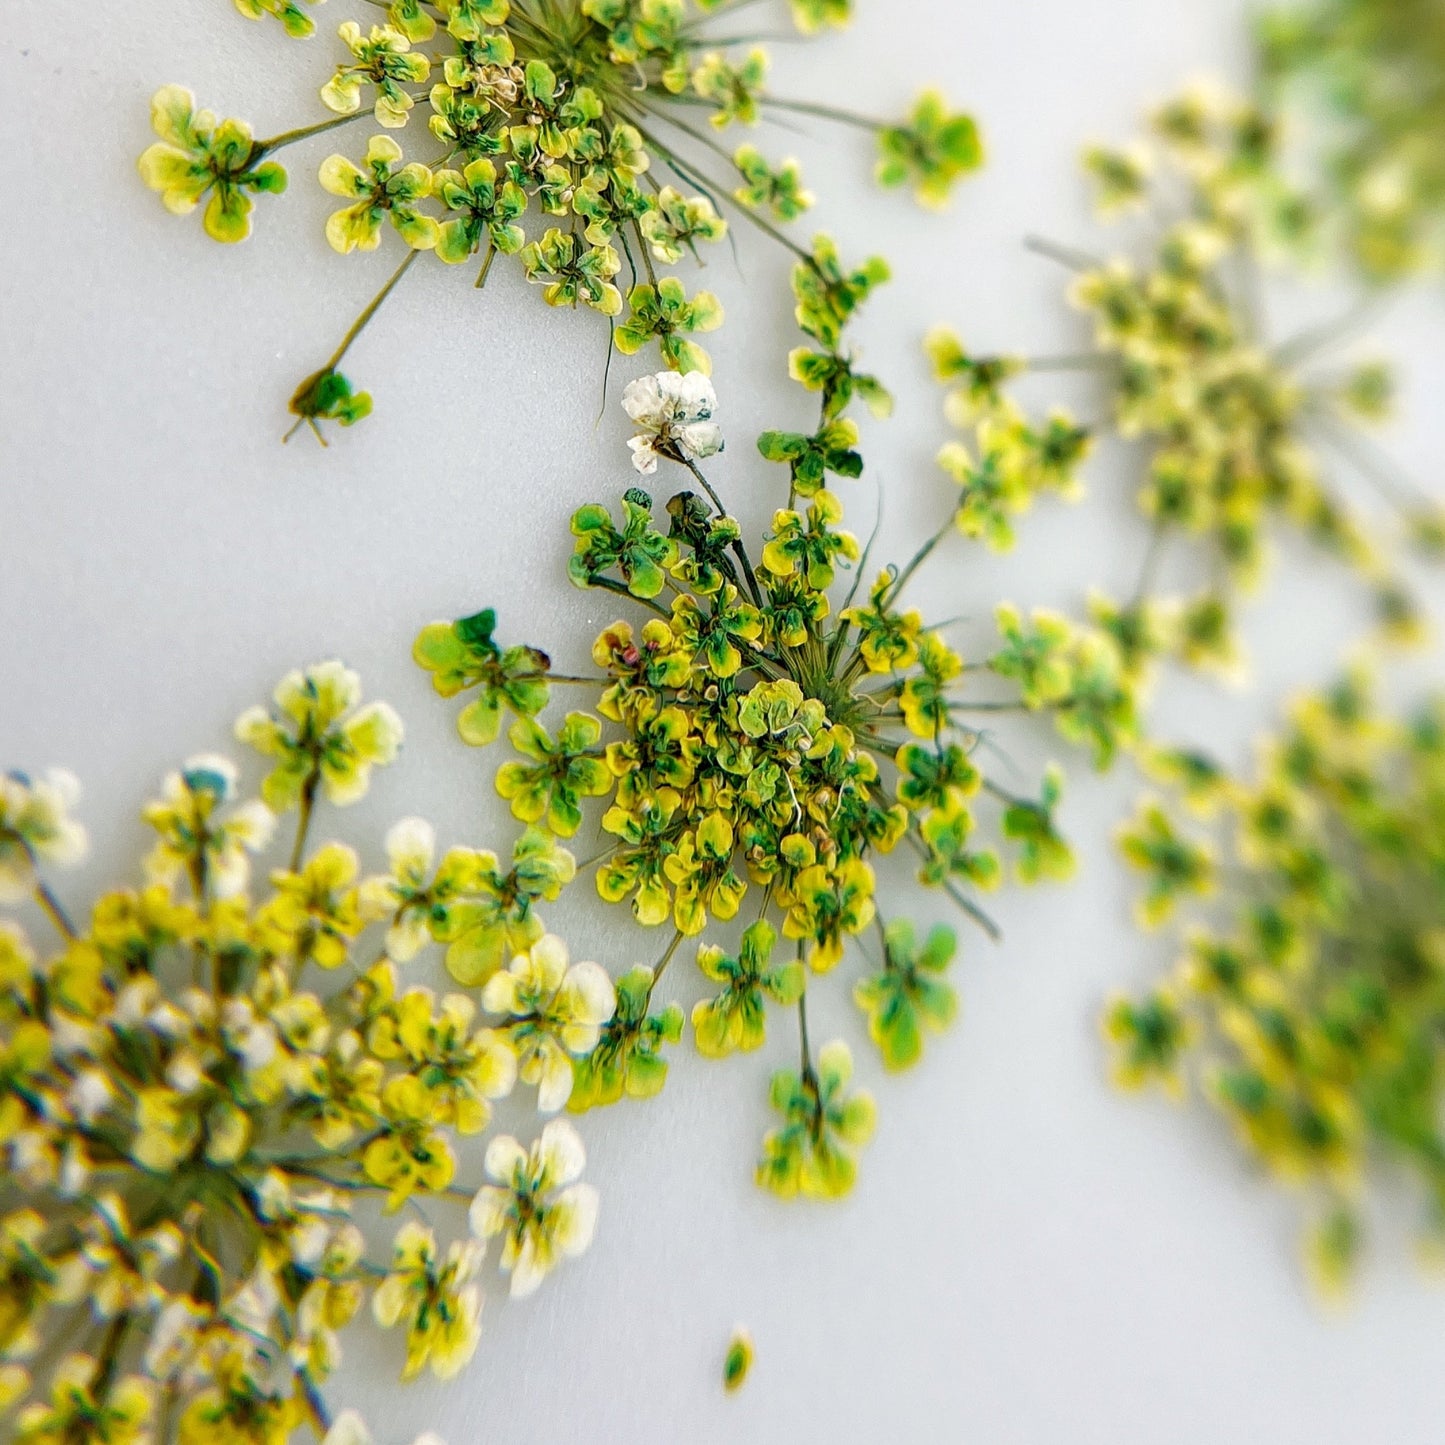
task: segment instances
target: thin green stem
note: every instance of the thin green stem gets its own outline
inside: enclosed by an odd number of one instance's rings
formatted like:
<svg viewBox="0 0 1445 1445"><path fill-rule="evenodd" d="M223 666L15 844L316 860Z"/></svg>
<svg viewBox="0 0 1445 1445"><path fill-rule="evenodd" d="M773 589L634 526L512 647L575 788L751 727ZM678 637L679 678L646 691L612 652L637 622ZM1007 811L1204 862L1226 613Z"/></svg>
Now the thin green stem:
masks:
<svg viewBox="0 0 1445 1445"><path fill-rule="evenodd" d="M373 112L365 107L352 114L339 116L307 126L296 128L255 143L252 160L259 160L263 155L359 120L371 118Z"/></svg>
<svg viewBox="0 0 1445 1445"><path fill-rule="evenodd" d="M335 370L352 345L421 253L413 248L383 287L360 314L326 364L324 370Z"/></svg>
<svg viewBox="0 0 1445 1445"><path fill-rule="evenodd" d="M813 116L848 125L876 134L890 128L888 123L824 104L765 97L760 100L764 108L782 110Z"/></svg>
<svg viewBox="0 0 1445 1445"><path fill-rule="evenodd" d="M68 940L74 940L78 935L65 909L48 885L37 876L33 890L35 899L60 934Z"/></svg>
<svg viewBox="0 0 1445 1445"><path fill-rule="evenodd" d="M320 779L319 769L313 768L303 787L299 805L298 824L289 864L289 872L296 873L300 871L314 810L316 795Z"/></svg>
<svg viewBox="0 0 1445 1445"><path fill-rule="evenodd" d="M941 527L917 551L895 581L884 600L884 605L894 606L909 580L942 540L955 526L955 513L950 513Z"/></svg>

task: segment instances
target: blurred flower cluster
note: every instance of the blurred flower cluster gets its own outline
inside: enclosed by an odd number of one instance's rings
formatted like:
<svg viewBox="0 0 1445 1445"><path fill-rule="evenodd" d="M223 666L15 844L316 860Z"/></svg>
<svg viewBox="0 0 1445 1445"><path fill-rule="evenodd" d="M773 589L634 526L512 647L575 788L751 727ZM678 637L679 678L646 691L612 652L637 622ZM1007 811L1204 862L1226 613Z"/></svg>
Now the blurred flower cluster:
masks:
<svg viewBox="0 0 1445 1445"><path fill-rule="evenodd" d="M1320 1283L1335 1289L1347 1280L1363 1241L1365 1186L1374 1172L1393 1169L1411 1174L1424 1194L1427 1238L1437 1247L1445 1235L1445 1140L1440 1121L1445 1082L1445 891L1445 703L1436 697L1404 721L1380 710L1367 675L1358 669L1330 690L1300 699L1281 733L1265 742L1254 777L1236 777L1201 752L1153 748L1146 764L1173 800L1148 800L1120 835L1124 855L1145 881L1138 912L1148 928L1181 916L1189 922L1174 978L1140 997L1117 999L1104 1019L1119 1082L1130 1089L1157 1082L1176 1094L1193 1078L1231 1123L1242 1145L1278 1179L1302 1192L1311 1215L1306 1255Z"/></svg>
<svg viewBox="0 0 1445 1445"><path fill-rule="evenodd" d="M1268 93L1287 115L1299 111L1322 188L1340 213L1346 243L1368 276L1388 282L1427 267L1438 268L1445 256L1445 11L1433 0L1296 0L1282 7L1265 11L1256 23L1260 63Z"/></svg>
<svg viewBox="0 0 1445 1445"><path fill-rule="evenodd" d="M479 1344L483 1251L495 1236L514 1296L529 1293L556 1263L588 1246L598 1208L575 1129L553 1119L530 1148L500 1133L485 1143L485 1183L462 1187L459 1144L487 1132L494 1104L521 1083L538 1085L536 1108L549 1114L567 1099L573 1056L587 1056L614 1013L614 987L597 964L570 963L561 941L543 934L532 906L572 864L549 840L526 839L517 851L527 882L513 887L492 855L456 847L436 862L431 827L409 818L390 831L386 871L363 877L357 854L341 841L310 847L317 807L355 803L401 745L401 722L386 703L361 704L357 675L332 661L285 677L270 706L244 713L235 734L272 763L257 799L240 800L237 768L223 756L200 755L169 776L143 816L154 837L140 888L104 892L84 919L72 918L49 875L84 854L74 781L63 774L0 777L0 902L48 921L48 941L26 931L22 913L0 920L0 1412L16 1445L166 1445L281 1445L306 1428L333 1445L365 1445L365 1429L351 1412L334 1420L322 1393L340 1358L339 1334L363 1309L406 1334L404 1377L455 1374ZM512 946L482 1000L403 982L400 969L434 940L458 948L464 961L497 945L497 929ZM380 1220L423 1197L471 1218L447 1243L412 1217L392 1239ZM296 815L288 861L265 872L259 866L283 816Z"/></svg>
<svg viewBox="0 0 1445 1445"><path fill-rule="evenodd" d="M1090 148L1084 158L1105 216L1137 210L1149 239L1147 259L1100 259L1041 242L1034 243L1075 272L1069 296L1093 321L1093 350L1080 356L1036 359L986 358L961 368L968 389L986 389L991 377L1030 369L1075 368L1092 372L1106 391L1110 432L1145 455L1139 503L1153 530L1138 582L1127 602L1095 597L1094 622L1117 641L1141 684L1163 657L1233 678L1244 668L1235 624L1239 596L1257 586L1267 563L1271 524L1289 526L1361 575L1371 589L1382 631L1396 641L1414 641L1422 629L1418 607L1398 568L1391 530L1428 554L1439 554L1445 533L1440 507L1398 470L1366 430L1390 417L1393 387L1389 368L1377 360L1340 366L1331 354L1373 314L1368 299L1339 317L1276 342L1266 332L1264 287L1274 261L1286 265L1317 224L1317 210L1284 176L1276 124L1265 111L1224 92L1200 85L1155 112L1149 142L1124 149ZM1160 589L1160 573L1172 556L1194 591L1178 596ZM1383 506L1360 506L1351 492L1362 489ZM1375 514L1382 510L1396 519L1393 529Z"/></svg>

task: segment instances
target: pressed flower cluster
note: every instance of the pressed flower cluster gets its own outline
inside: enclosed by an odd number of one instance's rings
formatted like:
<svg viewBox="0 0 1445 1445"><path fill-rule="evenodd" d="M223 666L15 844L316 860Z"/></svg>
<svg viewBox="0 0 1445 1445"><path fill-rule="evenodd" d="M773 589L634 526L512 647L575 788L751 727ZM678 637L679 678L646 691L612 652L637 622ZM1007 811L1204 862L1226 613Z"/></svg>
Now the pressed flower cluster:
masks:
<svg viewBox="0 0 1445 1445"><path fill-rule="evenodd" d="M358 120L377 126L362 150L332 154L320 165L320 184L342 203L326 224L327 239L337 252L371 251L392 231L404 250L397 269L324 366L301 383L290 404L298 426L330 419L347 426L369 413L371 402L338 369L353 342L422 251L449 265L469 265L480 288L498 256L513 257L550 306L587 307L607 317L616 349L629 355L655 343L667 367L707 372L708 356L696 339L723 321L721 301L664 270L726 236L728 207L801 256L802 250L777 230L811 203L794 160L769 160L754 144L726 147L717 137L730 126L803 115L861 127L877 137L881 183L914 183L923 202L936 205L983 157L975 125L930 91L910 116L894 125L770 93L766 50L736 37L710 38L703 22L736 6L683 0L393 0L366 8L367 26L350 19L340 25L341 58L319 96L333 117L258 141L245 123L197 110L188 90L168 85L153 100L153 122L160 139L140 159L141 175L172 211L186 213L205 201L204 227L215 239L233 243L249 235L255 196L284 190L288 177L274 156L285 147ZM793 19L804 32L847 22L849 0L791 0ZM314 19L305 7L280 0L241 0L243 14L276 14L293 34L310 33Z"/></svg>
<svg viewBox="0 0 1445 1445"><path fill-rule="evenodd" d="M167 778L143 816L154 836L141 887L103 893L85 919L73 918L49 875L84 852L72 780L63 775L0 778L0 938L0 1416L16 1445L282 1445L308 1430L332 1445L366 1445L365 1428L351 1411L333 1420L322 1393L340 1358L339 1333L364 1309L406 1335L404 1376L456 1374L479 1343L483 1252L494 1237L514 1296L529 1293L558 1261L587 1247L598 1209L574 1127L554 1118L529 1148L500 1133L485 1142L486 1184L461 1187L461 1144L486 1132L494 1104L518 1084L537 1085L537 1109L552 1113L568 1098L572 1056L588 1056L615 1010L613 984L596 964L570 964L560 940L543 935L531 903L554 893L572 863L548 838L525 837L509 871L491 855L457 847L436 861L429 825L409 818L390 832L388 871L363 878L356 852L341 842L310 846L316 808L355 802L398 750L402 725L385 703L361 704L358 678L336 662L287 675L269 707L247 711L235 733L272 763L257 799L238 800L238 769L223 756L197 756ZM402 982L401 969L434 940L455 948L461 973L497 943L499 929L511 947L481 999ZM393 1237L375 1221L423 1198L470 1218L447 1244L414 1216ZM296 818L287 860L267 873L258 868L285 814ZM24 927L28 902L50 938Z"/></svg>
<svg viewBox="0 0 1445 1445"><path fill-rule="evenodd" d="M1379 281L1393 280L1445 259L1445 11L1433 0L1310 0L1267 11L1257 23L1260 62L1268 93L1290 113L1290 101L1301 99L1301 112L1318 118L1311 141L1324 188L1343 213L1345 240L1366 273Z"/></svg>
<svg viewBox="0 0 1445 1445"><path fill-rule="evenodd" d="M1302 1193L1311 1217L1306 1256L1321 1285L1334 1290L1347 1281L1363 1245L1367 1182L1386 1168L1412 1175L1425 1201L1425 1233L1436 1247L1445 1233L1445 1140L1441 1124L1445 1083L1445 703L1437 697L1404 722L1379 710L1368 675L1357 669L1331 690L1299 700L1282 732L1265 743L1253 778L1236 778L1207 756L1190 750L1150 749L1146 766L1173 793L1170 803L1148 799L1120 835L1125 858L1144 876L1140 921L1153 928L1180 917L1187 921L1180 964L1169 981L1136 998L1119 998L1104 1019L1118 1080L1127 1088L1158 1084L1177 1094L1193 1079L1232 1125L1242 1146L1276 1178Z"/></svg>
<svg viewBox="0 0 1445 1445"><path fill-rule="evenodd" d="M760 455L787 469L787 495L759 549L750 546L699 464L722 448L711 383L698 373L647 376L627 387L634 465L643 475L673 465L687 485L660 508L638 487L625 492L619 512L591 503L573 515L572 582L626 599L640 616L613 622L596 637L592 676L549 677L541 651L496 641L493 611L423 629L414 653L443 696L471 695L458 723L464 740L481 745L506 733L514 756L495 772L496 787L520 822L566 839L580 833L594 799L602 838L588 864L599 895L662 934L658 960L619 979L617 1012L589 1056L576 1061L573 1110L660 1090L668 1067L661 1053L683 1033L683 1010L659 994L660 979L686 940L710 991L690 1012L694 1044L707 1057L758 1049L772 1012L795 1011L800 1064L773 1076L771 1099L782 1120L765 1140L757 1181L781 1195L840 1196L854 1183L857 1151L874 1127L873 1100L851 1088L852 1058L843 1040L812 1052L807 1029L808 991L845 974L887 1067L907 1067L954 1014L953 931L938 927L920 942L909 920L881 903L875 866L893 852L911 860L919 883L946 891L966 914L993 931L978 899L1002 880L1005 864L983 836L979 805L987 803L1025 881L1067 876L1073 860L1055 825L1059 780L1053 771L1036 798L1018 797L987 775L979 746L995 713L1034 706L1087 713L1094 703L1039 680L1031 624L1009 616L1002 651L971 666L905 597L916 568L959 523L969 491L906 567L871 571L829 482L861 475L858 427L847 411L855 397L884 412L890 399L878 380L858 370L844 328L888 271L880 260L849 268L825 236L793 274L799 324L809 341L790 357L792 376L821 399L812 433L764 432ZM546 720L550 684L592 691L595 705Z"/></svg>
<svg viewBox="0 0 1445 1445"><path fill-rule="evenodd" d="M1121 150L1094 147L1084 157L1104 214L1145 209L1153 238L1146 259L1100 259L1035 243L1075 271L1070 299L1093 320L1093 351L1077 357L954 359L961 394L987 393L999 374L1073 366L1093 370L1107 389L1110 431L1145 450L1139 503L1154 532L1137 587L1128 603L1097 602L1095 620L1120 641L1139 673L1160 656L1230 676L1242 667L1234 618L1240 594L1256 585L1266 565L1271 523L1287 524L1362 575L1373 590L1383 630L1404 641L1419 631L1417 607L1376 534L1385 531L1337 482L1337 473L1378 494L1419 546L1438 551L1443 531L1439 509L1396 470L1364 428L1388 418L1393 395L1389 369L1376 361L1341 368L1328 355L1364 318L1362 310L1276 343L1265 334L1260 291L1272 243L1295 243L1312 225L1311 207L1282 177L1275 123L1257 107L1201 86L1168 103L1153 116L1151 142ZM1171 559L1198 581L1188 595L1160 595L1159 572Z"/></svg>

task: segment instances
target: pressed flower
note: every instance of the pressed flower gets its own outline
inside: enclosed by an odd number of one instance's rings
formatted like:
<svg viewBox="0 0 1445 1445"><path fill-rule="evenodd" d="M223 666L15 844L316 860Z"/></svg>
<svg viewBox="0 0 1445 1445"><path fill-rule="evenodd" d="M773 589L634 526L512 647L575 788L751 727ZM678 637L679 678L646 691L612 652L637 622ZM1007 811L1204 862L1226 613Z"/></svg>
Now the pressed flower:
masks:
<svg viewBox="0 0 1445 1445"><path fill-rule="evenodd" d="M502 1026L518 1058L518 1073L523 1082L538 1087L538 1109L548 1114L565 1105L573 1084L572 1058L589 1054L598 1043L603 1025L614 1015L617 997L611 979L599 965L587 961L571 965L565 943L548 934L488 980L481 997L484 1009L503 1018Z"/></svg>
<svg viewBox="0 0 1445 1445"><path fill-rule="evenodd" d="M248 238L251 228L252 194L279 193L286 189L287 174L279 164L264 160L248 126L237 120L218 121L212 111L196 110L193 93L180 86L166 86L152 100L152 126L161 139L144 152L138 162L143 182L161 195L164 206L174 214L187 214L208 197L204 217L205 230L215 240L234 243Z"/></svg>
<svg viewBox="0 0 1445 1445"><path fill-rule="evenodd" d="M485 1163L487 1175L496 1183L481 1187L470 1208L471 1229L482 1241L501 1236L501 1267L511 1275L510 1293L515 1299L531 1295L562 1259L582 1255L590 1245L597 1225L598 1195L592 1185L579 1182L587 1156L577 1131L566 1120L551 1120L529 1150L509 1136L496 1136L488 1146Z"/></svg>
<svg viewBox="0 0 1445 1445"><path fill-rule="evenodd" d="M481 1264L482 1250L475 1242L452 1242L444 1258L439 1252L431 1230L411 1221L403 1226L395 1239L393 1266L373 1297L373 1314L385 1329L404 1323L407 1331L407 1357L402 1379L413 1379L428 1367L440 1379L452 1379L473 1356L480 1338L481 1292L472 1282Z"/></svg>
<svg viewBox="0 0 1445 1445"><path fill-rule="evenodd" d="M875 1109L871 1096L863 1091L847 1092L852 1072L851 1053L843 1042L837 1040L821 1049L815 1069L806 1065L801 1074L785 1070L774 1074L769 1097L774 1108L784 1115L784 1123L765 1137L763 1158L757 1169L759 1183L785 1198L798 1193L821 1199L841 1198L851 1191L856 1178L855 1150L868 1142L874 1129Z"/></svg>
<svg viewBox="0 0 1445 1445"><path fill-rule="evenodd" d="M901 124L775 93L768 83L768 52L744 35L710 34L711 2L692 13L686 0L562 0L542 24L527 6L502 0L379 0L374 24L342 22L340 63L316 78L324 118L255 141L243 124L196 113L187 93L170 86L156 99L162 143L143 158L142 173L174 209L187 210L208 195L207 228L221 240L246 236L253 194L286 184L274 154L364 118L384 128L359 162L337 152L319 168L321 186L347 203L326 222L327 239L338 252L371 251L390 221L410 249L327 361L293 391L292 414L305 423L331 418L348 426L369 413L371 399L341 372L342 360L421 254L430 250L451 266L475 258L479 288L499 257L510 257L551 306L592 309L617 320L611 340L626 355L656 343L663 365L706 372L709 358L695 338L722 323L723 302L660 269L699 262L702 248L727 236L734 216L797 254L773 223L793 220L813 203L794 159L770 160L753 144L726 151L706 138L710 127L787 125L797 113L872 133L886 154L878 173L889 184L909 176L930 205L980 160L973 123L928 95ZM313 32L312 0L235 0L248 16L275 15L294 36ZM792 0L793 16L805 34L847 22L852 0ZM864 389L880 407L885 399L870 377L849 375L849 359L822 354L811 365L832 365L829 394ZM616 279L628 257L646 263L625 297ZM420 142L409 144L407 165L393 135L409 127Z"/></svg>
<svg viewBox="0 0 1445 1445"><path fill-rule="evenodd" d="M682 373L676 370L636 379L626 386L621 405L640 431L628 442L636 469L645 476L655 472L660 458L685 461L705 459L723 450L722 430L713 419L717 408L717 396L707 375L697 370Z"/></svg>
<svg viewBox="0 0 1445 1445"><path fill-rule="evenodd" d="M288 674L274 691L275 714L260 707L251 708L236 721L236 738L277 762L262 788L263 800L277 813L314 799L319 786L332 804L345 805L359 800L368 789L372 767L392 763L400 746L403 728L395 712L385 702L360 706L359 676L334 660Z"/></svg>
<svg viewBox="0 0 1445 1445"><path fill-rule="evenodd" d="M89 846L85 829L68 815L79 799L79 784L73 775L63 770L52 770L34 779L19 773L0 774L0 902L14 902L28 895L35 885L37 864L41 861L63 867L81 862Z"/></svg>
<svg viewBox="0 0 1445 1445"><path fill-rule="evenodd" d="M942 890L987 933L998 930L976 899L1011 873L1025 883L1068 876L1073 860L1059 827L1060 779L1049 772L1035 796L1019 796L992 777L975 712L1042 710L1100 758L1132 736L1122 645L1059 621L1001 612L1002 649L969 664L903 595L918 567L959 528L954 505L906 565L847 576L864 551L843 525L844 499L823 483L863 474L862 435L848 408L887 399L880 382L854 368L848 329L889 271L878 258L848 263L828 237L818 237L792 276L798 323L813 344L793 368L819 405L816 426L762 434L760 455L787 464L787 496L758 552L703 470L720 445L712 384L699 373L659 372L626 388L633 463L652 475L674 465L681 488L659 507L649 492L627 488L618 509L588 502L573 513L569 577L577 586L636 604L644 618L608 622L592 647L593 677L557 677L539 650L516 650L516 672L503 669L491 612L424 629L415 652L443 694L515 680L537 690L489 704L488 735L504 705L521 714L509 731L517 757L498 767L494 782L520 819L568 839L595 825L601 849L584 862L603 901L628 907L639 926L664 931L656 963L634 967L576 1017L566 998L567 954L522 912L506 914L517 885L497 883L495 904L466 901L449 914L453 930L473 911L485 946L468 960L448 958L455 978L484 982L483 1004L517 1048L523 1081L537 1083L543 1110L566 1100L574 1113L661 1090L684 1015L662 992L683 942L697 938L696 963L710 987L691 1012L698 1052L713 1057L759 1049L769 1008L795 1013L802 1061L779 1102L788 1122L769 1142L759 1181L786 1194L836 1195L849 1185L871 1104L848 1102L835 1050L814 1067L806 1038L806 987L825 988L847 953L868 955L873 923L891 940L888 962L858 993L885 1058L900 1067L918 1057L922 1030L943 1027L955 1006L944 933L916 948L904 919L881 918L877 860L900 848L916 854L916 881ZM1005 369L995 368L992 425L1024 492L1070 493L1088 435L1058 414L1036 425L1004 398ZM547 716L557 685L592 690L595 710ZM725 947L714 930L747 912L740 943ZM502 939L517 956L503 968Z"/></svg>
<svg viewBox="0 0 1445 1445"><path fill-rule="evenodd" d="M403 155L400 145L387 135L376 135L368 143L363 169L338 153L324 161L319 175L324 190L353 203L331 214L326 226L327 241L339 252L374 250L379 245L383 222L389 220L406 244L416 250L436 248L441 233L436 219L419 211L419 203L430 194L434 183L430 169L418 163L402 165Z"/></svg>

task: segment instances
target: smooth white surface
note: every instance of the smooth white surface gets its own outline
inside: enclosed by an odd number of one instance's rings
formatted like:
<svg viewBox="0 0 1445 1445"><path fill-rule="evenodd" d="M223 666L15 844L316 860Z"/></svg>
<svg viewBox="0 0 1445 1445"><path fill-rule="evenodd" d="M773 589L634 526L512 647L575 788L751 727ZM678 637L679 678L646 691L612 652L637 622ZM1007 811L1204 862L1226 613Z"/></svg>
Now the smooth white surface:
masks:
<svg viewBox="0 0 1445 1445"><path fill-rule="evenodd" d="M191 752L227 744L230 721L290 666L340 653L407 719L407 752L342 828L376 860L387 821L421 811L450 839L505 845L513 829L487 783L497 757L468 754L407 651L420 623L495 602L504 634L551 646L561 666L585 659L585 639L614 613L562 581L571 508L628 486L618 363L606 415L595 425L605 333L594 317L552 313L502 266L482 298L459 275L423 265L353 354L347 369L377 396L378 414L330 448L276 444L291 386L321 360L398 255L338 259L319 234L328 201L310 179L329 142L291 152L292 193L260 204L256 238L228 251L165 212L134 176L152 89L174 79L266 134L320 113L311 95L331 39L300 46L234 16L225 0L10 9L0 50L13 168L0 270L0 764L72 766L85 779L95 861L64 892L120 880L142 837L135 811L163 770ZM1440 1438L1445 1298L1408 1261L1406 1202L1392 1201L1358 1301L1341 1319L1322 1317L1300 1282L1291 1203L1249 1176L1211 1114L1119 1100L1104 1085L1094 1019L1107 990L1147 979L1168 955L1129 929L1126 890L1102 844L1133 791L1126 778L1094 780L1076 758L1066 823L1092 864L1072 889L1001 896L1002 947L964 935L961 1022L909 1077L883 1079L840 981L817 991L815 1037L847 1036L882 1116L855 1197L838 1208L779 1205L750 1184L769 1068L793 1055L792 1029L780 1018L763 1057L709 1065L683 1045L662 1099L582 1120L604 1212L594 1250L517 1308L491 1284L484 1345L461 1382L395 1389L399 1341L355 1333L338 1399L362 1404L385 1442L431 1426L449 1440L969 1441L987 1445L1420 1443ZM991 164L942 218L870 189L866 146L821 126L767 144L796 149L848 256L879 248L898 273L859 330L869 361L900 394L896 420L866 429L871 479L844 492L855 524L866 532L880 483L886 512L878 556L904 557L947 506L948 485L929 460L946 433L916 343L932 321L953 321L979 347L1068 351L1080 330L1060 302L1061 273L1020 248L1027 231L1066 240L1090 234L1072 161L1082 140L1130 135L1140 110L1189 75L1239 64L1242 6L1201 0L862 0L855 29L812 45L778 46L777 89L891 114L930 79L980 115ZM1129 584L1140 552L1126 457L1104 457L1084 510L1045 509L1004 563L953 543L917 593L933 614L985 621L997 598L1077 606L1089 581ZM751 436L811 412L781 379L789 329L783 265L740 226L747 289L721 253L708 274L730 313L713 349L730 449L712 475L750 525L767 521L781 475L752 458ZM1160 699L1161 721L1236 749L1294 682L1325 676L1362 615L1335 573L1288 553L1250 628L1260 689L1238 696L1174 682ZM1410 362L1408 417L1395 448L1428 481L1440 450L1441 306L1429 295L1400 308L1380 339ZM580 895L548 921L618 973L655 944ZM733 1323L751 1328L759 1359L742 1394L724 1398L718 1372ZM1006 738L1025 779L1054 747L1040 731ZM1038 404L1071 389L1030 383Z"/></svg>

